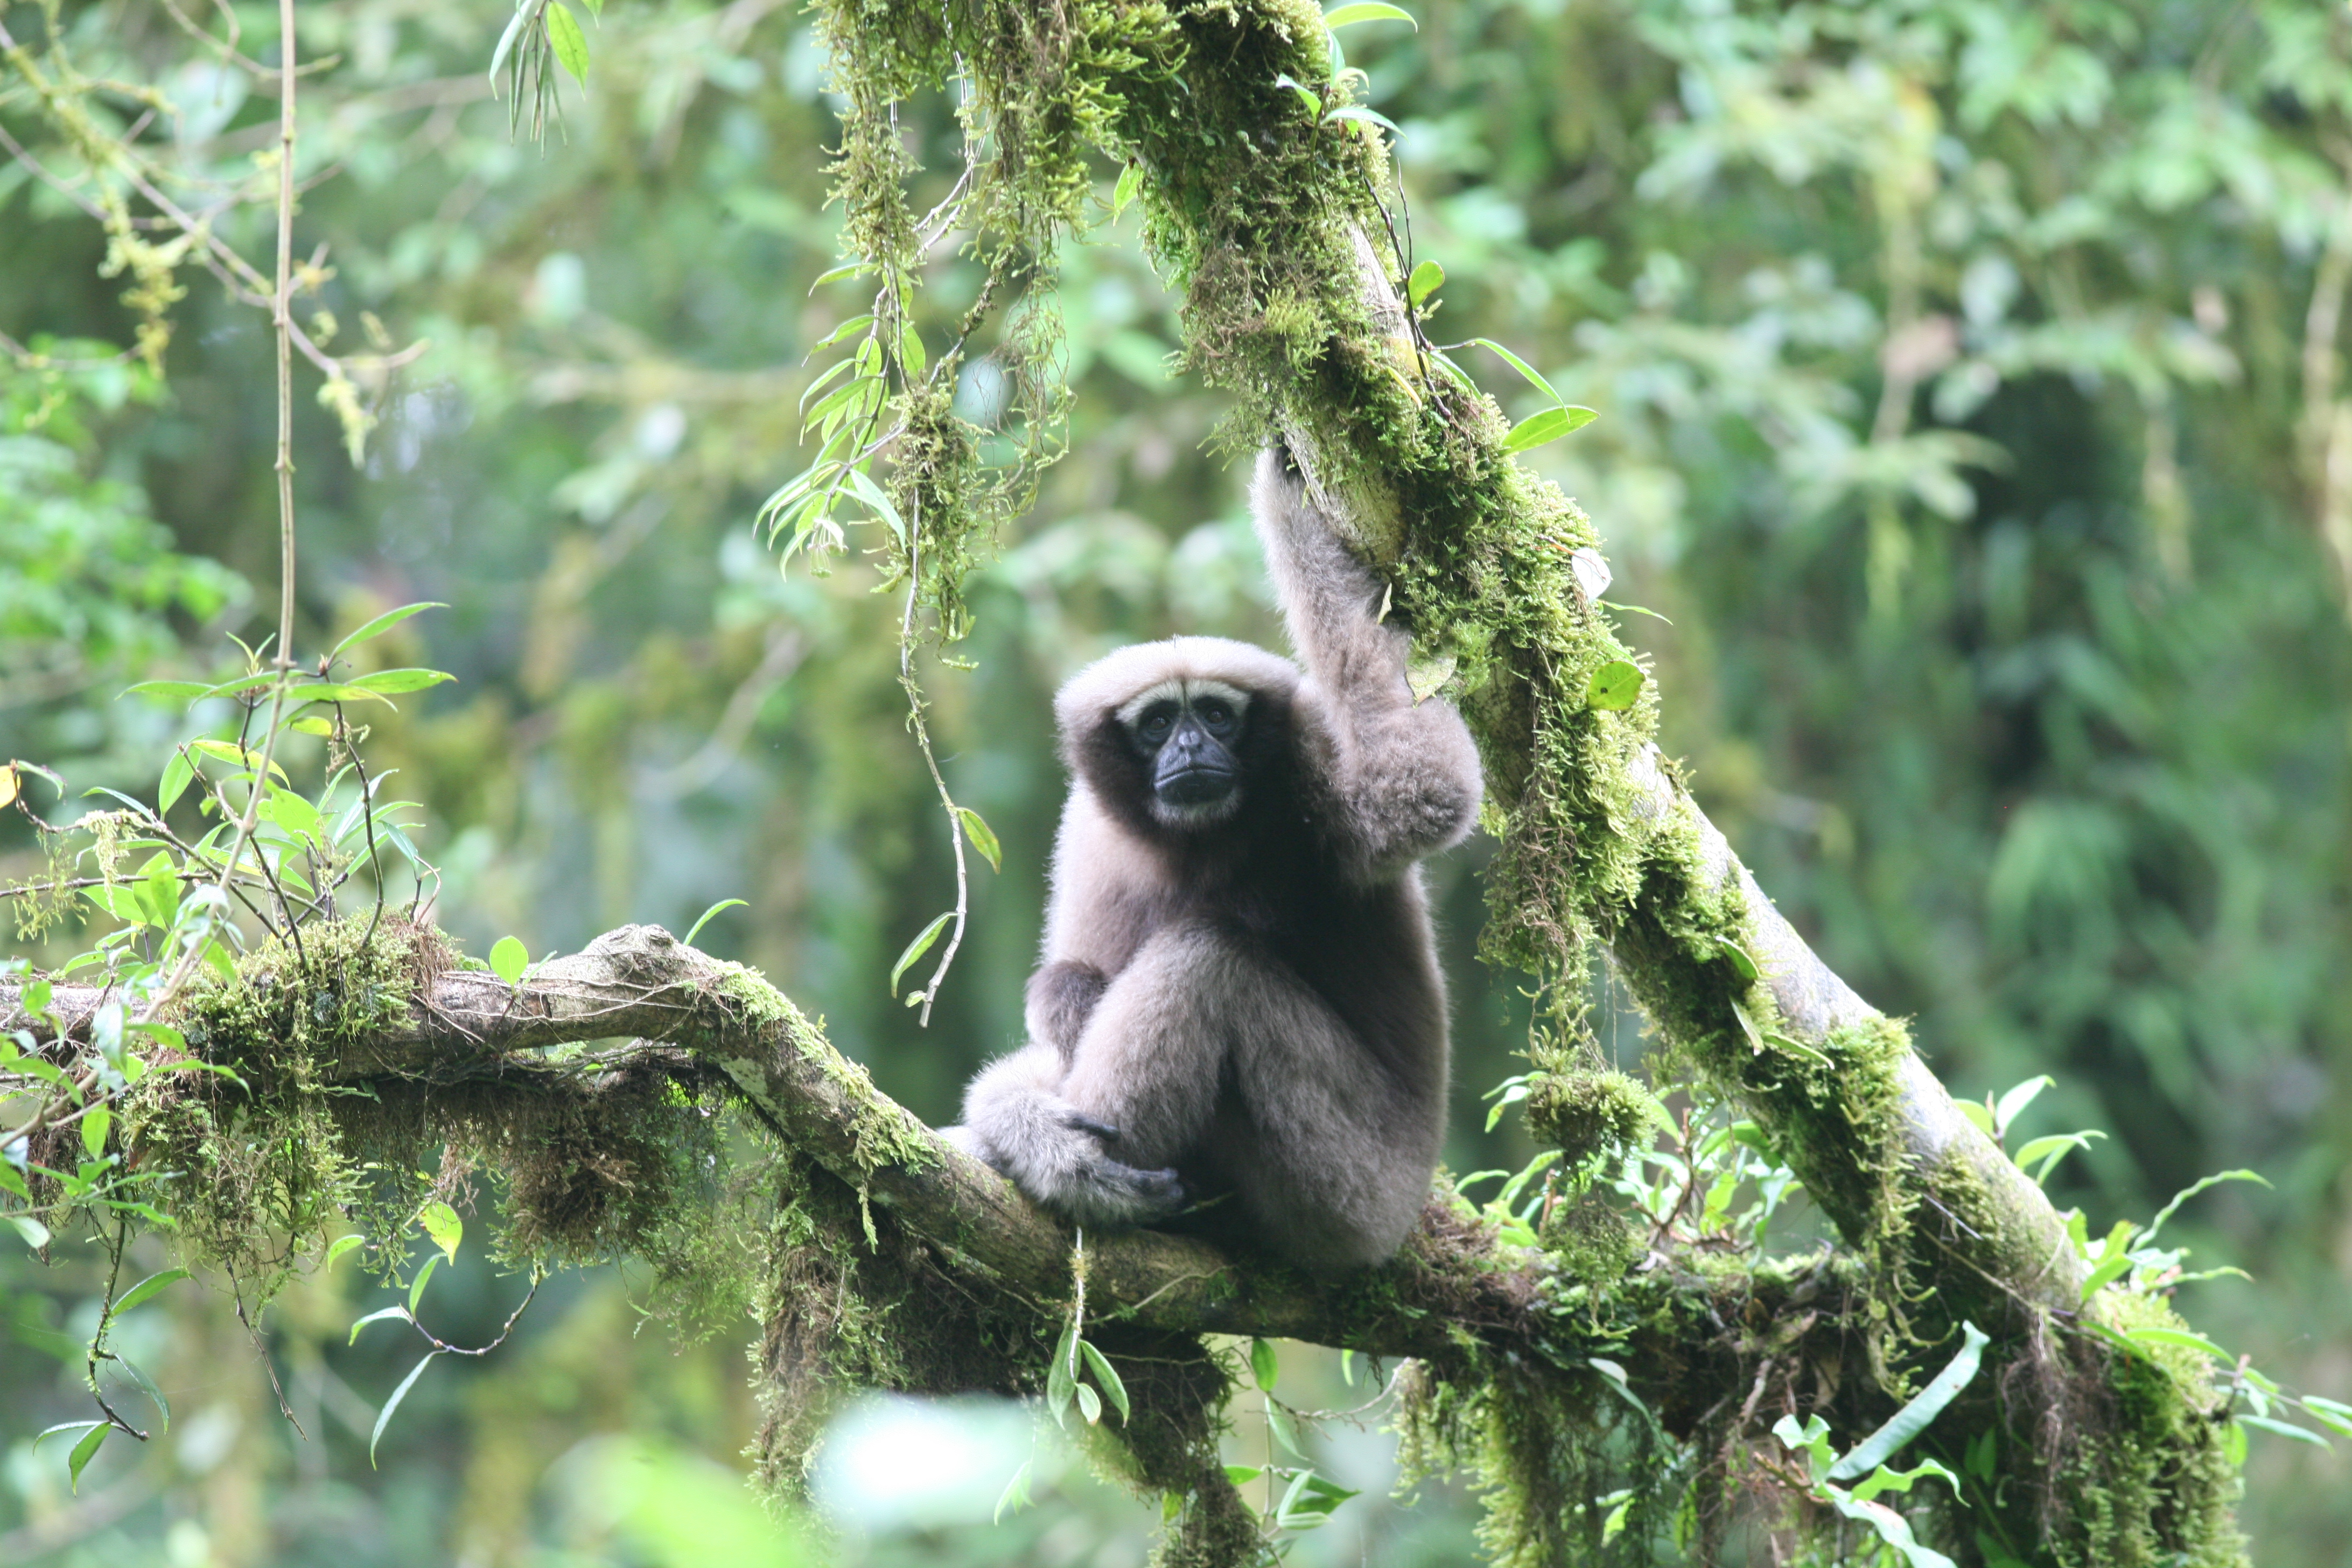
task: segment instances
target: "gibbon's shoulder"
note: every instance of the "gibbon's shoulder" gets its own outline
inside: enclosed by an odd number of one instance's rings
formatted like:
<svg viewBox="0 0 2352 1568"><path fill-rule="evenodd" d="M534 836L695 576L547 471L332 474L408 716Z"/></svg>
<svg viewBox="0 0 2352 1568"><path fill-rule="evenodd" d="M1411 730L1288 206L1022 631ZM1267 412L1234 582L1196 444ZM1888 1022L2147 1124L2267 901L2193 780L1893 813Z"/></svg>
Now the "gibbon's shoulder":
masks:
<svg viewBox="0 0 2352 1568"><path fill-rule="evenodd" d="M1224 681L1254 693L1288 699L1294 696L1303 676L1294 662L1262 647L1228 638L1207 637L1181 637L1119 648L1081 669L1064 683L1055 700L1055 717L1061 734L1069 741L1095 728L1139 693L1162 683L1190 679Z"/></svg>

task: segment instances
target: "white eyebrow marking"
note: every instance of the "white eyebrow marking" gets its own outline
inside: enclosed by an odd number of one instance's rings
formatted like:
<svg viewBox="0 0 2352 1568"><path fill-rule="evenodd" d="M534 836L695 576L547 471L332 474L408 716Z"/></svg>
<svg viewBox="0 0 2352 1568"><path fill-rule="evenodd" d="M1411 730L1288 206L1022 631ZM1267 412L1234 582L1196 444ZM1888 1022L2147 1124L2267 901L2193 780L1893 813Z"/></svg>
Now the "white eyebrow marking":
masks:
<svg viewBox="0 0 2352 1568"><path fill-rule="evenodd" d="M1202 699L1213 697L1223 700L1230 706L1237 719L1246 711L1251 700L1251 694L1227 682L1211 678L1171 678L1155 683L1130 698L1115 711L1122 725L1132 730L1145 710L1162 700L1175 701L1181 707L1191 708Z"/></svg>

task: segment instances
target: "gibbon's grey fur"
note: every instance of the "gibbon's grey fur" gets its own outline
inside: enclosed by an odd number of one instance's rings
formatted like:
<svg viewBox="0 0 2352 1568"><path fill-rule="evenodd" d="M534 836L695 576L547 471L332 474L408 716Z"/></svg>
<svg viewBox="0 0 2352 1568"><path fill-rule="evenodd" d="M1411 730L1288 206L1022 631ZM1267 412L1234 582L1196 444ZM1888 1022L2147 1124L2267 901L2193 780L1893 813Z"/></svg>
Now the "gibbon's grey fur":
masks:
<svg viewBox="0 0 2352 1568"><path fill-rule="evenodd" d="M1465 837L1481 795L1478 757L1460 716L1444 701L1414 702L1405 675L1407 636L1375 618L1380 585L1315 511L1286 451L1261 457L1250 499L1289 630L1305 667L1226 638L1182 637L1117 651L1071 678L1055 700L1062 752L1073 779L1055 851L1042 963L1026 987L1027 1043L974 1077L952 1140L1012 1177L1035 1201L1085 1226L1139 1225L1171 1217L1189 1199L1229 1191L1248 1240L1323 1274L1377 1262L1393 1254L1420 1210L1441 1143L1448 1080L1447 1005L1416 860Z"/></svg>

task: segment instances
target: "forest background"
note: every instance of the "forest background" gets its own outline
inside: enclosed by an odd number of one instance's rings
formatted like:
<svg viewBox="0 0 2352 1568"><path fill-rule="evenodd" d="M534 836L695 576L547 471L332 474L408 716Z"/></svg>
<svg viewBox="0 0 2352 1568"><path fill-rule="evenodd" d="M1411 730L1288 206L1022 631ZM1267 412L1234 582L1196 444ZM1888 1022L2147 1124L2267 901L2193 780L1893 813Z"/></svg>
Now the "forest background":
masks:
<svg viewBox="0 0 2352 1568"><path fill-rule="evenodd" d="M1665 702L1666 743L1757 876L1841 975L1915 1027L1929 1063L1962 1096L2054 1074L2028 1131L2110 1130L2050 1179L2098 1228L2224 1166L2263 1173L2200 1198L2183 1234L2256 1277L2193 1286L2199 1324L2298 1386L2352 1388L2352 421L2338 347L2352 255L2352 23L2318 4L1424 0L1418 26L1360 29L1349 48L1397 133L1416 250L1446 269L1439 336L1502 339L1601 420L1530 456L1597 520ZM584 9L591 92L565 81L544 150L515 132L484 71L506 5L357 0L305 5L299 251L332 268L299 303L313 336L425 353L352 388L360 423L298 400L299 615L305 644L420 598L450 606L403 625L383 658L459 675L378 722L373 752L415 801L444 925L478 952L509 933L546 954L629 920L683 927L728 897L700 944L761 966L904 1104L944 1121L971 1068L1016 1037L1059 788L1047 701L1061 676L1118 642L1187 630L1278 641L1232 465L1205 446L1220 403L1167 371L1171 307L1102 183L1102 227L1059 258L1073 406L1065 456L973 585L972 669L927 669L941 764L1005 847L1003 872L978 871L972 935L926 1028L889 994L891 960L953 895L948 837L903 715L887 601L854 548L826 577L780 574L751 526L762 496L794 472L805 355L859 305L814 280L838 259L824 170L833 113L807 19L764 0ZM739 1334L682 1348L633 1312L626 1268L561 1277L498 1354L420 1382L368 1467L368 1433L407 1355L343 1332L379 1296L346 1264L273 1308L268 1341L310 1440L296 1439L225 1296L182 1289L125 1324L186 1381L167 1437L107 1448L73 1494L43 1426L75 1415L96 1274L0 1240L0 1562L77 1563L1140 1562L1153 1521L1004 1409L864 1406L837 1435L821 1488L844 1533L831 1547L772 1534L736 1477L751 1421ZM142 340L76 153L29 109L14 59L0 91L0 752L140 795L184 717L114 692L142 677L221 673L273 617L277 545L269 323L181 256L169 342ZM192 190L251 188L278 112L164 4L0 5L0 25L37 57L54 26L85 71L160 89L84 100ZM1514 1069L1525 1005L1468 956L1480 920L1476 844L1433 868L1457 1012L1455 1171L1522 1163L1531 1148L1477 1096ZM1325 1462L1370 1494L1299 1547L1296 1562L1465 1562L1469 1512L1443 1488L1384 1502L1386 1441L1336 1426ZM2243 1518L2265 1565L2335 1564L2352 1525L2342 1458L2258 1441ZM488 1339L522 1290L474 1257L435 1284L452 1334ZM238 6L200 19L273 59L275 13ZM998 1490L1035 1441L1038 1503L992 1524ZM909 118L926 163L953 164L957 132L945 113ZM0 874L39 869L29 830L0 826ZM228 206L220 229L260 256L269 215ZM1627 1061L1643 1048L1630 1016L1602 1037Z"/></svg>

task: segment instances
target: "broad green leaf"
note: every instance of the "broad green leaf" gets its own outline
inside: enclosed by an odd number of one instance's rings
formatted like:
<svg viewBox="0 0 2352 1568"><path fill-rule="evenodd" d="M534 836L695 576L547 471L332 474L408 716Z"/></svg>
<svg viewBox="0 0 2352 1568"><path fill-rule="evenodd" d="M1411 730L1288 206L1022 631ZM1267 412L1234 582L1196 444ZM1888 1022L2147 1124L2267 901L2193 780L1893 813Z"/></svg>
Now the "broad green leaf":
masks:
<svg viewBox="0 0 2352 1568"><path fill-rule="evenodd" d="M409 1288L406 1304L408 1312L413 1318L429 1280L443 1259L443 1255L436 1254L427 1257Z"/></svg>
<svg viewBox="0 0 2352 1568"><path fill-rule="evenodd" d="M1717 940L1742 979L1752 983L1760 977L1760 969L1754 959L1742 945L1730 938L1718 935Z"/></svg>
<svg viewBox="0 0 2352 1568"><path fill-rule="evenodd" d="M86 1152L94 1160L104 1155L113 1114L102 1105L85 1111L79 1125L80 1141Z"/></svg>
<svg viewBox="0 0 2352 1568"><path fill-rule="evenodd" d="M1264 1339L1252 1339L1250 1359L1254 1380L1260 1390L1270 1394L1276 1384L1278 1373L1278 1357L1274 1342Z"/></svg>
<svg viewBox="0 0 2352 1568"><path fill-rule="evenodd" d="M2240 1426L2256 1428L2311 1444L2332 1453L2332 1445L2323 1436L2283 1421L2252 1415L2242 1415L2233 1418Z"/></svg>
<svg viewBox="0 0 2352 1568"><path fill-rule="evenodd" d="M2053 1085L2054 1079L2048 1075L2042 1075L2021 1083L2000 1096L1993 1108L1993 1130L1997 1137L2005 1138L2007 1130L2042 1091Z"/></svg>
<svg viewBox="0 0 2352 1568"><path fill-rule="evenodd" d="M2134 1265L2134 1259L2127 1254L2106 1259L2084 1279L2081 1292L2081 1300L2087 1303L2097 1291L2128 1273Z"/></svg>
<svg viewBox="0 0 2352 1568"><path fill-rule="evenodd" d="M428 609L448 606L437 602L418 602L390 610L371 619L341 639L331 650L330 659L339 658L349 649L377 637L410 617Z"/></svg>
<svg viewBox="0 0 2352 1568"><path fill-rule="evenodd" d="M290 688L288 696L289 703L299 704L319 702L334 703L374 700L396 710L396 705L379 693L350 683L307 682ZM331 726L322 720L313 718L295 721L294 727L315 726L304 731L312 733L331 733Z"/></svg>
<svg viewBox="0 0 2352 1568"><path fill-rule="evenodd" d="M425 1368L440 1352L428 1352L412 1370L394 1391L381 1411L371 1434L370 1455L372 1468L375 1468L377 1445L394 1413L416 1382Z"/></svg>
<svg viewBox="0 0 2352 1568"><path fill-rule="evenodd" d="M2124 1331L2128 1339L2140 1344L2156 1344L2197 1350L2220 1362L2229 1362L2234 1359L2220 1346L2203 1336L2189 1331L2159 1328L2136 1328Z"/></svg>
<svg viewBox="0 0 2352 1568"><path fill-rule="evenodd" d="M172 1418L169 1404L158 1386L145 1372L128 1358L115 1352L111 1359L149 1398L158 1411L163 1427L168 1430Z"/></svg>
<svg viewBox="0 0 2352 1568"><path fill-rule="evenodd" d="M529 964L527 948L518 938L508 934L494 944L488 956L488 960L494 973L511 988L518 985Z"/></svg>
<svg viewBox="0 0 2352 1568"><path fill-rule="evenodd" d="M748 900L740 899L727 899L713 904L695 921L682 941L687 945L691 945L704 926L716 915L731 907L748 907Z"/></svg>
<svg viewBox="0 0 2352 1568"><path fill-rule="evenodd" d="M954 916L954 911L950 910L939 916L911 941L894 964L889 976L889 988L891 994L896 995L899 981L908 968L918 962L931 946Z"/></svg>
<svg viewBox="0 0 2352 1568"><path fill-rule="evenodd" d="M337 1238L330 1244L321 1257L318 1268L324 1269L330 1268L342 1256L364 1244L366 1238L363 1233L353 1232Z"/></svg>
<svg viewBox="0 0 2352 1568"><path fill-rule="evenodd" d="M405 1321L413 1321L410 1311L404 1305L394 1304L362 1316L352 1324L347 1344L355 1344L361 1330L375 1321L396 1319Z"/></svg>
<svg viewBox="0 0 2352 1568"><path fill-rule="evenodd" d="M175 1268L157 1272L142 1279L127 1290L114 1304L113 1315L119 1317L143 1303L176 1281L192 1277L189 1269Z"/></svg>
<svg viewBox="0 0 2352 1568"><path fill-rule="evenodd" d="M1372 125L1394 134L1402 134L1392 120L1363 106L1349 106L1333 110L1321 117L1324 123L1354 123Z"/></svg>
<svg viewBox="0 0 2352 1568"><path fill-rule="evenodd" d="M2306 1394L2299 1402L2311 1417L2339 1436L2352 1437L2352 1412L2336 1402Z"/></svg>
<svg viewBox="0 0 2352 1568"><path fill-rule="evenodd" d="M1547 379L1518 355L1495 340L1478 336L1468 341L1473 344L1485 347L1500 356L1529 383L1541 391L1556 405L1565 408L1570 406Z"/></svg>
<svg viewBox="0 0 2352 1568"><path fill-rule="evenodd" d="M446 1258L453 1264L462 1238L464 1227L461 1218L446 1202L436 1201L425 1205L418 1215L418 1223Z"/></svg>
<svg viewBox="0 0 2352 1568"><path fill-rule="evenodd" d="M227 742L205 738L188 742L194 750L248 770L258 768L262 760L260 753ZM287 777L283 769L273 760L268 766L272 776L284 783Z"/></svg>
<svg viewBox="0 0 2352 1568"><path fill-rule="evenodd" d="M1307 1459L1301 1436L1289 1411L1278 1402L1268 1400L1265 1410L1269 1430L1284 1449L1301 1460Z"/></svg>
<svg viewBox="0 0 2352 1568"><path fill-rule="evenodd" d="M1932 1422L1975 1377L1988 1336L1971 1322L1963 1322L1964 1345L1929 1384L1873 1434L1843 1457L1830 1469L1828 1479L1849 1480L1876 1469Z"/></svg>
<svg viewBox="0 0 2352 1568"><path fill-rule="evenodd" d="M1425 702L1438 692L1454 675L1458 668L1459 656L1457 651L1448 648L1425 658L1409 660L1406 672L1408 689L1416 705Z"/></svg>
<svg viewBox="0 0 2352 1568"><path fill-rule="evenodd" d="M928 357L919 331L913 321L902 321L898 349L901 369L906 377L910 381L921 376L928 365Z"/></svg>
<svg viewBox="0 0 2352 1568"><path fill-rule="evenodd" d="M965 834L974 847L989 863L993 870L1001 871L1001 848L996 836L978 812L967 807L959 806L954 809Z"/></svg>
<svg viewBox="0 0 2352 1568"><path fill-rule="evenodd" d="M545 16L545 28L551 47L559 63L583 86L589 65L589 49L584 35L576 19L564 5L558 3L549 5Z"/></svg>
<svg viewBox="0 0 2352 1568"><path fill-rule="evenodd" d="M1115 222L1140 191L1142 184L1142 170L1139 163L1130 163L1122 169L1114 187L1111 207L1112 217Z"/></svg>
<svg viewBox="0 0 2352 1568"><path fill-rule="evenodd" d="M861 500L875 511L902 542L907 538L907 528L902 517L885 491L869 477L859 469L852 468L845 474L848 483Z"/></svg>
<svg viewBox="0 0 2352 1568"><path fill-rule="evenodd" d="M391 669L357 677L345 684L369 693L405 693L456 680L455 675L443 671L414 668Z"/></svg>
<svg viewBox="0 0 2352 1568"><path fill-rule="evenodd" d="M1379 0L1351 0L1325 14L1324 19L1328 29L1334 30L1358 24L1385 20L1404 22L1418 31L1417 22L1410 13L1397 5Z"/></svg>
<svg viewBox="0 0 2352 1568"><path fill-rule="evenodd" d="M2032 1173L2037 1184L2046 1184L2047 1177L2064 1155L2077 1149L2088 1147L2091 1142L2105 1138L2105 1133L2095 1129L2079 1132L2052 1135L2032 1141L2018 1151L2013 1157L2014 1163L2021 1169L2031 1170L2038 1160L2042 1168Z"/></svg>
<svg viewBox="0 0 2352 1568"><path fill-rule="evenodd" d="M1530 449L1563 437L1592 422L1597 416L1596 411L1585 406L1563 405L1542 410L1516 425L1503 441L1503 450L1514 453Z"/></svg>
<svg viewBox="0 0 2352 1568"><path fill-rule="evenodd" d="M871 310L851 316L836 325L809 351L812 354L834 346L848 338L869 329L875 321L875 317Z"/></svg>
<svg viewBox="0 0 2352 1568"><path fill-rule="evenodd" d="M879 269L872 263L862 258L843 263L822 273L812 284L810 291L813 295L815 289L829 283L872 273Z"/></svg>
<svg viewBox="0 0 2352 1568"><path fill-rule="evenodd" d="M205 683L186 681L158 680L137 683L126 689L121 695L140 695L151 697L162 701L184 702L203 697L212 689Z"/></svg>
<svg viewBox="0 0 2352 1568"><path fill-rule="evenodd" d="M77 1443L68 1457L70 1489L78 1495L79 1477L101 1447L111 1427L108 1423L99 1423Z"/></svg>
<svg viewBox="0 0 2352 1568"><path fill-rule="evenodd" d="M1130 1412L1129 1398L1119 1375L1101 1352L1090 1342L1081 1339L1078 1345L1090 1370L1110 1405L1118 1411L1123 1424L1129 1419Z"/></svg>
<svg viewBox="0 0 2352 1568"><path fill-rule="evenodd" d="M51 1238L51 1233L40 1221L28 1215L16 1214L5 1216L8 1223L15 1227L28 1247L38 1249L47 1246Z"/></svg>
<svg viewBox="0 0 2352 1568"><path fill-rule="evenodd" d="M1082 1415L1088 1426L1098 1424L1103 1409L1101 1396L1091 1384L1080 1383L1074 1386L1076 1401Z"/></svg>
<svg viewBox="0 0 2352 1568"><path fill-rule="evenodd" d="M1445 276L1444 267L1433 258L1423 260L1413 267L1407 281L1408 304L1417 310L1443 285Z"/></svg>
<svg viewBox="0 0 2352 1568"><path fill-rule="evenodd" d="M1008 1510L1015 1512L1032 1504L1029 1488L1033 1461L1024 1461L1013 1474L1001 1493L992 1514L992 1523L1000 1523Z"/></svg>
<svg viewBox="0 0 2352 1568"><path fill-rule="evenodd" d="M158 793L157 808L159 814L167 813L194 777L194 767L184 752L176 749L163 768Z"/></svg>
<svg viewBox="0 0 2352 1568"><path fill-rule="evenodd" d="M1310 115L1319 119L1322 113L1323 102L1319 95L1286 73L1278 73L1272 83L1278 88L1287 88L1296 93L1305 104Z"/></svg>
<svg viewBox="0 0 2352 1568"><path fill-rule="evenodd" d="M1075 1323L1066 1327L1055 1351L1049 1368L1045 1394L1046 1410L1058 1425L1063 1425L1065 1410L1072 1399L1076 1384L1075 1364L1078 1335Z"/></svg>
<svg viewBox="0 0 2352 1568"><path fill-rule="evenodd" d="M1595 670L1588 684L1587 701L1591 708L1601 710L1622 710L1632 707L1639 696L1644 679L1643 671L1632 662L1621 659L1608 661Z"/></svg>

